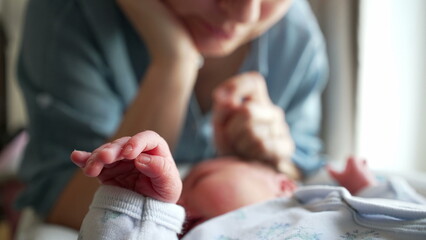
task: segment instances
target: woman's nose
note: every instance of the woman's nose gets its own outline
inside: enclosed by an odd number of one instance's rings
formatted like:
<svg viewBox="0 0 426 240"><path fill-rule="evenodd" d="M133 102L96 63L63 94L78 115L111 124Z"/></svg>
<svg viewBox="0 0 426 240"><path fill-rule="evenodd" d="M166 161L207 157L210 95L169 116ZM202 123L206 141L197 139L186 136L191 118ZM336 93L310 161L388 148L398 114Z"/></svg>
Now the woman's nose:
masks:
<svg viewBox="0 0 426 240"><path fill-rule="evenodd" d="M227 17L236 21L243 23L250 23L255 22L259 19L260 15L260 4L262 0L219 0L219 5L222 10L227 14Z"/></svg>

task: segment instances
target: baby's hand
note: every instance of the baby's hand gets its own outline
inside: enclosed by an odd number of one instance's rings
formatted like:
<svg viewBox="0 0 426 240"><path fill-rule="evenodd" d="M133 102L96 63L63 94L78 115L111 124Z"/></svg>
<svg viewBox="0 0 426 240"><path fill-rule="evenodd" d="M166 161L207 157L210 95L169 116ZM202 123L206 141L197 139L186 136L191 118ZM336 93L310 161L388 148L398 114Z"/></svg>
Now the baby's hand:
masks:
<svg viewBox="0 0 426 240"><path fill-rule="evenodd" d="M102 145L91 153L76 150L71 153L71 160L82 169L85 174L90 177L97 177L102 184L117 186L131 190L143 195L149 197L162 201L172 203L176 203L181 193L182 187L182 183L176 165L165 140L156 133L152 131L145 131L130 137L123 137L109 143Z"/></svg>
<svg viewBox="0 0 426 240"><path fill-rule="evenodd" d="M333 169L329 166L327 166L327 170L331 177L335 179L340 185L348 189L352 194L356 194L363 189L377 184L376 178L369 168L368 168L366 160L362 159L358 159L354 157L348 157L345 168L341 173Z"/></svg>

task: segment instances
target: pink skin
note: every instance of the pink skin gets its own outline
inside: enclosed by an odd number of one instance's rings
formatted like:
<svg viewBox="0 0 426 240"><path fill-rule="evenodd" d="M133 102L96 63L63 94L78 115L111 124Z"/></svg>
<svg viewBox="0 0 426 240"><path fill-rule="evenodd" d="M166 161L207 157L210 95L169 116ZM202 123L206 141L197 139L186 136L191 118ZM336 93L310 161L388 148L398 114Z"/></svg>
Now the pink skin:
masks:
<svg viewBox="0 0 426 240"><path fill-rule="evenodd" d="M184 181L184 187L182 192L182 182L166 142L157 133L150 131L146 131L131 137L124 137L103 145L92 152L93 153L74 150L71 155L71 160L82 169L85 174L90 177L97 177L102 184L117 186L128 189L149 197L166 202L173 203L177 202L185 208L187 212L188 223L187 230L204 221L241 207L281 196L290 196L296 188L295 183L283 174L278 173L269 166L256 162L245 162L237 158L227 157L202 162L192 169Z"/></svg>
<svg viewBox="0 0 426 240"><path fill-rule="evenodd" d="M176 203L181 193L182 185L178 171L167 144L164 139L154 132L150 131L146 131L137 134L132 137L122 137L110 143L106 143L92 152L93 153L74 150L71 155L71 160L82 169L85 174L90 177L97 177L102 184L117 186L128 189L149 197L162 201L172 203Z"/></svg>
<svg viewBox="0 0 426 240"><path fill-rule="evenodd" d="M352 156L348 158L346 164L345 169L341 172L336 171L329 166L327 166L327 170L331 177L332 177L342 186L348 189L351 194L355 195L364 188L372 186L377 185L377 181L374 175L368 167L366 160L362 159L358 159Z"/></svg>
<svg viewBox="0 0 426 240"><path fill-rule="evenodd" d="M181 21L188 31L201 54L205 56L223 56L229 54L237 48L258 36L264 32L280 19L287 11L292 0L164 0L165 3L178 19Z"/></svg>
<svg viewBox="0 0 426 240"><path fill-rule="evenodd" d="M184 234L197 225L207 220L245 206L283 196L291 196L296 188L295 183L285 175L274 170L268 165L258 162L249 162L233 157L223 157L202 162L192 169L184 181L184 185L182 190L182 181L167 144L164 139L154 132L146 131L131 137L123 137L103 145L92 152L72 151L71 160L82 169L85 174L90 177L97 177L102 184L117 186L131 190L141 194L161 201L180 204L187 210L187 220ZM354 195L363 188L377 184L374 176L367 167L365 160L360 160L350 157L343 172L338 172L329 167L327 172Z"/></svg>
<svg viewBox="0 0 426 240"><path fill-rule="evenodd" d="M186 208L187 216L187 224L184 231L187 231L207 220L242 207L283 196L290 196L296 188L295 183L283 174L276 172L269 166L256 162L249 162L233 157L223 157L202 162L195 167L193 169L185 179L182 195L178 203Z"/></svg>

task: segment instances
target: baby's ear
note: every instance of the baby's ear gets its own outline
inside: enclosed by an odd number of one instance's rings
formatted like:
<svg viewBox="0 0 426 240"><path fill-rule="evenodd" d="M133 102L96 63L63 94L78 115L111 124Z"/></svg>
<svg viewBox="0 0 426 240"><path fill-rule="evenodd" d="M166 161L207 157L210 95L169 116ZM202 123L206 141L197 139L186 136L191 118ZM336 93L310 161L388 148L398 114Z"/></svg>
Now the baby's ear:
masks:
<svg viewBox="0 0 426 240"><path fill-rule="evenodd" d="M296 182L291 179L285 175L281 173L278 173L276 177L276 181L277 181L279 187L279 191L277 195L277 197L287 197L292 196L297 187Z"/></svg>

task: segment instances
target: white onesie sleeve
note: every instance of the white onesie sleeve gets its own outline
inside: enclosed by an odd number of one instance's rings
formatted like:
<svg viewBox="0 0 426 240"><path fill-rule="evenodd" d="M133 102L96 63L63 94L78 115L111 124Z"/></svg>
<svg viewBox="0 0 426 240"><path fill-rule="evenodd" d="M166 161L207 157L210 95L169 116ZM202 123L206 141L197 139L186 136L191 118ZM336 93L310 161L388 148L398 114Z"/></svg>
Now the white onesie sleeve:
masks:
<svg viewBox="0 0 426 240"><path fill-rule="evenodd" d="M182 207L175 204L167 203L146 197L132 191L117 187L104 185L99 188L95 195L89 210L82 224L79 235L79 239L92 240L124 239L129 240L141 240L145 239L150 240L154 239L159 240L170 240L177 239L177 235L180 231L185 217L185 213Z"/></svg>
<svg viewBox="0 0 426 240"><path fill-rule="evenodd" d="M357 196L367 198L378 198L391 199L420 204L426 204L426 199L418 193L408 184L406 180L399 177L392 177L380 183L379 185L366 188L358 193Z"/></svg>

